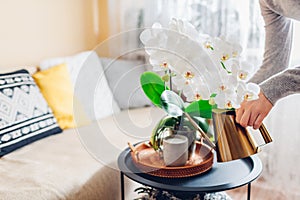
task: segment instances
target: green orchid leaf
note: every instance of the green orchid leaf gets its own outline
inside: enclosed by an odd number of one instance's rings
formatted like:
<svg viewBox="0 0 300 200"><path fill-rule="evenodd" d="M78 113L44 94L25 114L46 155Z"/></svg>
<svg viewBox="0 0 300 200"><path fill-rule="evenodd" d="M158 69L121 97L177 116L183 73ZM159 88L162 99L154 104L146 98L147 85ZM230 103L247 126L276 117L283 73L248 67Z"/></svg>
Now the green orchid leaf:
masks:
<svg viewBox="0 0 300 200"><path fill-rule="evenodd" d="M150 142L152 146L155 150L158 150L161 144L163 138L163 134L162 134L165 130L166 128L170 128L174 129L174 128L179 122L179 118L177 118L169 116L164 116L166 117L162 118L153 130L152 133L150 140Z"/></svg>
<svg viewBox="0 0 300 200"><path fill-rule="evenodd" d="M141 75L140 80L140 82L143 90L147 97L151 100L154 105L160 108L162 107L161 100L160 98L163 91L168 90L169 88L165 86L165 84L161 77L157 74L153 72L145 72Z"/></svg>
<svg viewBox="0 0 300 200"><path fill-rule="evenodd" d="M212 109L216 108L216 105L210 105L208 100L200 100L198 101L192 102L190 105L185 108L185 112L189 113L192 116L205 118L210 119L212 118Z"/></svg>

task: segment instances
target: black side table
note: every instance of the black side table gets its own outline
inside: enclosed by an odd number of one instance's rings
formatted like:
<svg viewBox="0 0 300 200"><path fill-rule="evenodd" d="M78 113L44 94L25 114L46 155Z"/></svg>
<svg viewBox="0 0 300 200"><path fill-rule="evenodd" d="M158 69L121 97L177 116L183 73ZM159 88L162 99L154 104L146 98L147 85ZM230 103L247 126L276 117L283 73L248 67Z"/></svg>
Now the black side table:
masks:
<svg viewBox="0 0 300 200"><path fill-rule="evenodd" d="M215 162L211 170L202 174L195 176L184 178L165 178L153 176L142 172L137 168L135 167L130 154L130 150L131 149L127 148L119 155L118 160L118 165L120 170L121 178L121 190L122 200L124 200L125 196L124 185L124 175L133 180L141 184L155 188L164 190L172 192L172 191L186 193L206 193L223 191L232 189L243 186L248 184L247 200L250 200L251 188L251 182L258 178L262 171L262 164L260 160L256 155L242 159L228 162L220 163Z"/></svg>

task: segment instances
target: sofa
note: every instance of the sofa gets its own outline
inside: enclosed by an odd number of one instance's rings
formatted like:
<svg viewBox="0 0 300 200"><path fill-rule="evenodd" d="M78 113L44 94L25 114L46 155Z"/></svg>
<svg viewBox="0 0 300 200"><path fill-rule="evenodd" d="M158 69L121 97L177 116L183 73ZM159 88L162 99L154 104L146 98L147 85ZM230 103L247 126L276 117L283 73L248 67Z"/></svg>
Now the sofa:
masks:
<svg viewBox="0 0 300 200"><path fill-rule="evenodd" d="M143 121L144 125L141 123L144 133L149 133L154 122L150 120L155 118L155 116L160 116L161 112L156 109L148 107L129 111L125 110L116 115L104 118L98 121L105 135L101 135L94 131L92 126L83 126L79 130L73 129L64 130L61 134L54 135L35 142L11 153L1 158L0 166L1 176L0 181L1 185L0 190L0 199L16 200L23 199L33 200L48 199L120 199L120 181L116 163L118 153L126 147L128 141L133 143L138 141L139 138L126 137L124 132L130 131L131 127L124 127L123 132L117 128L115 120L127 120L129 114L138 122ZM104 147L103 136L115 146L118 151L113 155L109 155L111 160L107 163L102 153L107 153L112 146ZM128 193L134 189L131 187L125 189ZM143 133L140 137L143 138Z"/></svg>
<svg viewBox="0 0 300 200"><path fill-rule="evenodd" d="M53 112L58 124L62 128L62 132L48 135L29 142L7 153L0 158L0 199L16 200L23 199L33 200L52 199L120 199L120 180L118 168L116 163L119 153L127 147L127 142L135 143L149 138L153 127L164 114L161 110L154 108L143 94L138 82L140 73L147 70L141 61L134 61L116 60L105 58L99 58L95 51L86 51L72 56L56 58L52 58L42 61L38 67L38 71L45 71L63 63L67 67L72 87L73 102L67 102L67 106L73 104L71 116L74 123L70 124L65 122L61 124L61 120L69 120L70 116L56 115L55 103L48 101L47 95L51 94L64 105L66 100L61 98L57 87L55 92L42 93ZM35 70L31 67L29 71L35 77ZM55 80L51 81L65 87L59 81ZM129 185L125 187L126 191L132 191Z"/></svg>

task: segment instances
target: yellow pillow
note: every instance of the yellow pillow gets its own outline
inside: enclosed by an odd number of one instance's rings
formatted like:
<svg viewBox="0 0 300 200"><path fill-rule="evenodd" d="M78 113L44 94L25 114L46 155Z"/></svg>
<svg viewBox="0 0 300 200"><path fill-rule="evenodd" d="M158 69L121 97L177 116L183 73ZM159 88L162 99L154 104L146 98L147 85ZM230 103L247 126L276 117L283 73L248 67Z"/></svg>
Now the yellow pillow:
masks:
<svg viewBox="0 0 300 200"><path fill-rule="evenodd" d="M49 68L49 69L37 72L32 76L39 87L42 93L52 110L54 115L56 118L60 127L63 129L76 127L74 120L73 109L73 89L69 75L69 73L66 64L62 64Z"/></svg>

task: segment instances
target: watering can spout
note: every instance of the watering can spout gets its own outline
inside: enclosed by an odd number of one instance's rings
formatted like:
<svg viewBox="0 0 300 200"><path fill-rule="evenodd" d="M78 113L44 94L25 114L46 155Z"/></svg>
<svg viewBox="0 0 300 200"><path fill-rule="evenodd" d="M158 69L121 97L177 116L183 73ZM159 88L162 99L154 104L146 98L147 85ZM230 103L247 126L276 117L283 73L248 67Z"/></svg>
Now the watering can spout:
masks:
<svg viewBox="0 0 300 200"><path fill-rule="evenodd" d="M235 111L221 110L217 109L213 111L212 117L213 115L214 134L216 146L217 162L225 162L233 160L238 159L244 158L260 152L260 148L262 145L258 145L251 134L249 133L247 129L238 124L235 119ZM272 139L263 123L259 129L264 140L264 144L263 145L272 142Z"/></svg>

